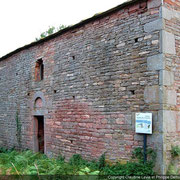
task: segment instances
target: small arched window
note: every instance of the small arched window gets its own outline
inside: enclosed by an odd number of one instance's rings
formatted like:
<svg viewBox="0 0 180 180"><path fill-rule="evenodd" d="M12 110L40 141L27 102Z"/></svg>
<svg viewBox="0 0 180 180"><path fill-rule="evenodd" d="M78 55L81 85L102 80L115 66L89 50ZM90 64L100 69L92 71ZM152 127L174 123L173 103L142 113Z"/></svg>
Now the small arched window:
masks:
<svg viewBox="0 0 180 180"><path fill-rule="evenodd" d="M44 76L44 66L43 61L44 60L40 59L36 61L35 70L35 79L36 81L40 81L43 80Z"/></svg>

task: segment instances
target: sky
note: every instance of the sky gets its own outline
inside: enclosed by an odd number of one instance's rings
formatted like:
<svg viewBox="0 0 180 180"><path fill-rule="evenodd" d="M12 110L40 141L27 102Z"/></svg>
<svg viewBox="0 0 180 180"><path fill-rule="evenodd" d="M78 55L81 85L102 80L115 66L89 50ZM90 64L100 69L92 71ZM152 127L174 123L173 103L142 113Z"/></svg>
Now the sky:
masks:
<svg viewBox="0 0 180 180"><path fill-rule="evenodd" d="M59 27L61 24L66 25L71 25L75 24L96 14L97 13L103 12L116 6L126 1L127 0L1 0L0 3L0 57L1 57L16 49L32 42L39 37L41 33L46 31L50 26Z"/></svg>

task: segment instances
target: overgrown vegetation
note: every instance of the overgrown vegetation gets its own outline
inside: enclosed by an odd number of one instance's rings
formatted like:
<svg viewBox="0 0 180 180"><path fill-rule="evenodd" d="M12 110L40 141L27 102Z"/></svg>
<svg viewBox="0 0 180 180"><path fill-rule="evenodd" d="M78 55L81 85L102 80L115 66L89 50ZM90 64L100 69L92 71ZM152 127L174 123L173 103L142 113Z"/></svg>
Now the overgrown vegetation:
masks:
<svg viewBox="0 0 180 180"><path fill-rule="evenodd" d="M143 149L139 147L139 148L134 149L132 156L133 159L138 159L139 161L139 163L143 163L144 162ZM156 157L156 153L152 148L148 148L150 149L147 149L147 156L148 160L147 163L152 164L153 167L155 164Z"/></svg>
<svg viewBox="0 0 180 180"><path fill-rule="evenodd" d="M167 173L169 175L179 175L180 173L180 168L178 168L178 164L180 155L180 147L176 145L177 146L172 146L171 149L171 161L170 161Z"/></svg>
<svg viewBox="0 0 180 180"><path fill-rule="evenodd" d="M178 146L172 146L171 149L171 156L174 158L179 156L180 154L180 147Z"/></svg>
<svg viewBox="0 0 180 180"><path fill-rule="evenodd" d="M0 148L0 174L7 174L20 175L18 176L25 175L64 175L152 175L154 174L152 161L148 161L144 164L141 159L142 157L138 156L139 160L135 161L128 162L127 164L123 164L117 163L113 165L108 165L105 160L105 153L100 157L98 161L89 161L85 160L78 154L73 155L67 163L64 157L60 156L56 159L49 159L46 155L38 153L33 153L32 151L28 150L20 152L16 151L12 149L7 151L5 148ZM134 156L136 158L135 154L140 153L140 149L135 150Z"/></svg>
<svg viewBox="0 0 180 180"><path fill-rule="evenodd" d="M67 27L66 25L60 25L59 27L55 28L54 26L50 26L47 31L46 31L42 33L41 33L39 38L36 38L36 42L37 41L46 37L61 30Z"/></svg>
<svg viewBox="0 0 180 180"><path fill-rule="evenodd" d="M134 159L134 161L130 161L125 164L116 163L115 165L109 166L107 165L103 168L102 175L121 175L125 176L140 175L154 175L155 173L153 170L155 164L156 154L153 149L149 148L148 150L147 148L147 155L148 159L144 164L143 157L143 152L142 148L135 148L132 155L132 159Z"/></svg>

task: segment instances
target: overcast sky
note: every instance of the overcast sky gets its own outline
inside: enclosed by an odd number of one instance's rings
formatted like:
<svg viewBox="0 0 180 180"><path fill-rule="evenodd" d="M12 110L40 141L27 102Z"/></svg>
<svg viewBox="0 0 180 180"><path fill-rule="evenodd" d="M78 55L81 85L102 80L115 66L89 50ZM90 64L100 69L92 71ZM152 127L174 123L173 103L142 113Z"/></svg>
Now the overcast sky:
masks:
<svg viewBox="0 0 180 180"><path fill-rule="evenodd" d="M34 41L36 37L39 37L41 33L47 30L49 26L53 26L57 27L62 24L66 25L70 25L75 24L82 20L86 19L92 16L97 13L105 11L122 3L127 0L47 0L1 0L0 3L0 57L1 57L14 50L20 47L30 43Z"/></svg>

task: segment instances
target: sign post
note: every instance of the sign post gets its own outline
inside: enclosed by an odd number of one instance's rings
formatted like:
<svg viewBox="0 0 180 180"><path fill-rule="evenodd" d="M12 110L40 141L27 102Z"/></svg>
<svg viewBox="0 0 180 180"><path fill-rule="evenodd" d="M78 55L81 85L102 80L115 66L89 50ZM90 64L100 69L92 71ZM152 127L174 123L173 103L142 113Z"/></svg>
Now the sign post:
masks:
<svg viewBox="0 0 180 180"><path fill-rule="evenodd" d="M144 141L143 145L144 153L144 164L147 160L147 151L146 153L147 149L147 134L144 134Z"/></svg>
<svg viewBox="0 0 180 180"><path fill-rule="evenodd" d="M147 134L152 134L152 113L136 113L136 117L135 115L136 120L135 125L135 129L136 133L143 134L144 136L144 141L143 145L144 153L144 164L147 160Z"/></svg>

